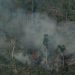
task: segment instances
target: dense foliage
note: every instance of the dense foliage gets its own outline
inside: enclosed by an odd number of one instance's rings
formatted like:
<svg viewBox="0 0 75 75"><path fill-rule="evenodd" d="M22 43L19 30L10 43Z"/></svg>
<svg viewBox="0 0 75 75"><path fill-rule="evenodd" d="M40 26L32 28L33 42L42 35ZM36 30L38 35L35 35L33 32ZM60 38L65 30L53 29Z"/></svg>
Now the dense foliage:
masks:
<svg viewBox="0 0 75 75"><path fill-rule="evenodd" d="M48 13L49 16L53 16L53 17L57 18L58 21L65 20L75 21L75 0L41 0L43 1L39 0L32 0L34 1L30 0L16 0L16 6L17 8L20 7L30 12L31 10L32 12L32 6L34 10L38 12L44 12Z"/></svg>

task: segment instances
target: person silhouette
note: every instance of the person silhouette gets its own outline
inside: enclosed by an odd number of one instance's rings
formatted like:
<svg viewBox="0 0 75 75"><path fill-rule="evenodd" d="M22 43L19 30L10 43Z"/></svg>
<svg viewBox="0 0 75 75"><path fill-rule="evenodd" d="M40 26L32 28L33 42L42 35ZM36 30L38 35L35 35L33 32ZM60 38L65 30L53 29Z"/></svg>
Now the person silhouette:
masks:
<svg viewBox="0 0 75 75"><path fill-rule="evenodd" d="M44 34L43 44L48 50L48 43L49 39L48 38L48 34Z"/></svg>

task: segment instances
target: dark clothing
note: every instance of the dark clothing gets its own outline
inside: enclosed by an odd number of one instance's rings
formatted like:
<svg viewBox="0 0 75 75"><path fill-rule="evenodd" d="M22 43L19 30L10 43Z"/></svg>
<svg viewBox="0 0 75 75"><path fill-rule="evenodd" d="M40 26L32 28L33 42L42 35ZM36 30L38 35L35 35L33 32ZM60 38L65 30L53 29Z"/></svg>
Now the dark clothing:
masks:
<svg viewBox="0 0 75 75"><path fill-rule="evenodd" d="M43 44L48 50L48 40L49 42L48 38L49 37L44 37Z"/></svg>

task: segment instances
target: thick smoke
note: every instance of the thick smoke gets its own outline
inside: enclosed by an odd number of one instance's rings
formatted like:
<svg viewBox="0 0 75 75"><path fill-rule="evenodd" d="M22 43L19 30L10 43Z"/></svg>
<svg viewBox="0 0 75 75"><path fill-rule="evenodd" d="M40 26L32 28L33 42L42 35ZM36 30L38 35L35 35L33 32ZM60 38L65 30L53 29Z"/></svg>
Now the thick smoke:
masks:
<svg viewBox="0 0 75 75"><path fill-rule="evenodd" d="M1 35L4 35L0 37L2 43L0 45L2 46L0 46L1 48L5 47L3 48L8 48L10 43L9 43L6 41L7 39L11 40L11 38L15 38L18 39L19 43L20 41L20 46L26 50L28 47L32 48L30 47L35 47L35 49L42 47L43 43L42 45L43 39L43 35L46 34L47 34L52 38L52 36L53 36L55 35L56 21L51 19L52 18L49 18L46 14L38 13L34 13L32 16L32 13L24 13L26 12L22 9L18 8L19 9L15 8L17 10L12 10L14 9L14 5L12 1L11 0L9 1L10 0L3 1L5 0L0 0L0 12L1 10L0 15L1 15L0 20L0 30L3 34ZM52 40L53 39L50 40L53 45L52 41Z"/></svg>
<svg viewBox="0 0 75 75"><path fill-rule="evenodd" d="M25 19L27 23L23 23L27 25L24 25L23 29L25 33L25 36L21 39L20 39L24 46L25 45L27 47L31 47L29 48L34 47L35 49L36 51L39 47L40 48L39 51L41 50L41 51L45 57L46 55L46 53L43 47L44 47L43 44L43 40L44 34L48 34L50 39L49 38L50 42L50 53L54 48L55 50L56 41L55 40L56 34L55 36L56 32L56 21L50 18L45 14L35 13L34 15L33 13L34 16L31 15L33 14L28 14L26 15L27 19L24 18L24 21Z"/></svg>
<svg viewBox="0 0 75 75"><path fill-rule="evenodd" d="M42 44L43 40L44 34L48 34L49 36L49 47L50 47L49 51L50 53L54 51L56 49L57 45L61 44L62 46L62 44L66 45L67 49L67 52L71 53L71 49L73 53L74 51L75 53L74 48L74 43L75 45L74 38L74 32L75 34L74 30L75 28L74 28L75 26L74 25L75 23L71 22L66 22L68 23L63 22L58 24L58 26L56 20L52 19L53 18L48 17L46 13L36 13L38 12L31 14L33 13L26 13L25 10L19 8L15 8L15 6L11 0L0 0L0 32L1 30L0 37L0 47L3 48L8 48L9 46L9 45L6 40L7 38L10 39L11 37L14 38L18 39L19 43L19 45L22 49L23 47L25 52L26 49L27 51L29 47L39 51L41 50L43 54L44 55L45 55L45 51L43 46L43 42ZM24 56L21 54L23 53L21 49L19 53L17 50L17 53L15 53L14 57L19 60L22 61L24 61L25 64L25 59L28 63L30 61L29 58L30 60L29 56L31 55L24 54L26 55Z"/></svg>
<svg viewBox="0 0 75 75"><path fill-rule="evenodd" d="M57 31L58 33L61 37L62 38L61 43L62 43L66 46L67 50L67 53L75 53L75 49L74 51L75 47L74 48L75 43L75 38L74 40L75 36L75 22L72 22L68 21L66 22L60 22L57 27Z"/></svg>

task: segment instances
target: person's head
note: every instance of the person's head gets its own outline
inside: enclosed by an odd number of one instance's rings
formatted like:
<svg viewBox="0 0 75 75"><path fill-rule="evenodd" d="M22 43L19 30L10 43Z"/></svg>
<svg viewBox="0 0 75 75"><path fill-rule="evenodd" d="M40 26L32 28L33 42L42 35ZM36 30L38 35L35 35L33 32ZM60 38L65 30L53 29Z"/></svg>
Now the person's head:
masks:
<svg viewBox="0 0 75 75"><path fill-rule="evenodd" d="M58 45L58 48L61 48L61 45Z"/></svg>
<svg viewBox="0 0 75 75"><path fill-rule="evenodd" d="M44 37L48 37L48 34L44 34Z"/></svg>

